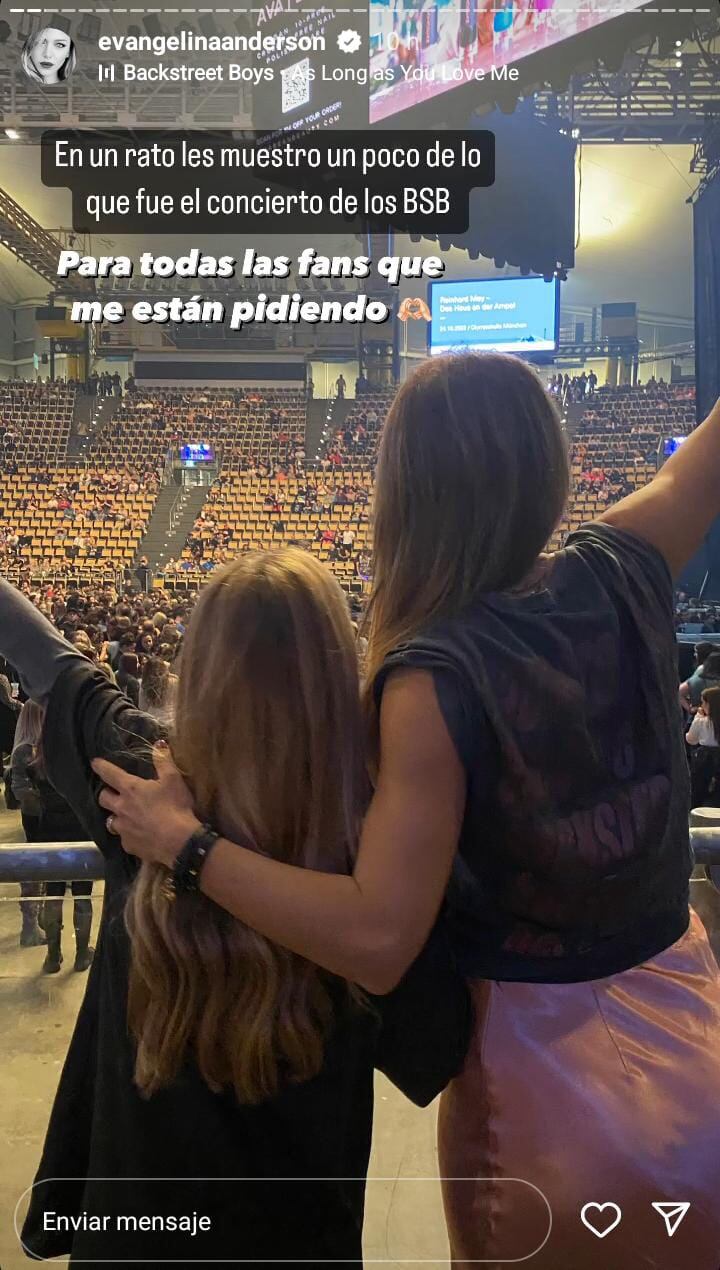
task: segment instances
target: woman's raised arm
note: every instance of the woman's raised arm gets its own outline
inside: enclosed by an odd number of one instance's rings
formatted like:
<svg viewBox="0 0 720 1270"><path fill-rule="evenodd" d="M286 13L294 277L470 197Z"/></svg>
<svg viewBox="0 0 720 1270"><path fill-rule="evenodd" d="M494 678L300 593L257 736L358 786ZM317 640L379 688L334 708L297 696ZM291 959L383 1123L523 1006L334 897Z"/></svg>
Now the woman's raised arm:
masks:
<svg viewBox="0 0 720 1270"><path fill-rule="evenodd" d="M417 670L399 670L388 676L381 706L381 761L376 791L364 824L353 876L333 875L290 866L221 839L210 854L201 875L201 890L218 904L272 940L378 995L393 989L422 948L442 903L463 820L466 792L465 773L439 707L431 673ZM120 835L126 850L145 859L160 860L171 868L177 853L200 822L180 806L186 788L168 758L158 763L159 781L144 782L99 759L92 766L109 788L102 793L100 803L113 813L113 827Z"/></svg>
<svg viewBox="0 0 720 1270"><path fill-rule="evenodd" d="M687 438L649 484L629 495L600 516L599 520L635 534L658 549L667 562L672 575L676 577L698 549L711 524L720 514L720 400L708 418Z"/></svg>

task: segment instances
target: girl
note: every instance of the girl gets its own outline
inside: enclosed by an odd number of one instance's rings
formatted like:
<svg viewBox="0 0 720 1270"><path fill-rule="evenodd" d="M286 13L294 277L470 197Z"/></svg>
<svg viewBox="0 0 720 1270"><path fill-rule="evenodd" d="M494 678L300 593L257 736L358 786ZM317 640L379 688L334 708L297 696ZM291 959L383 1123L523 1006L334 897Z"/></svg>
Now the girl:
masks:
<svg viewBox="0 0 720 1270"><path fill-rule="evenodd" d="M352 878L293 869L221 834L198 873L203 894L288 948L379 993L395 984L422 944L447 889L448 928L474 995L477 1023L464 1071L442 1096L439 1129L440 1165L454 1267L532 1258L533 1270L601 1270L667 1266L667 1233L652 1204L682 1196L692 1209L674 1236L673 1256L698 1270L716 1270L720 1231L716 1180L720 1166L720 978L703 927L688 911L689 848L687 767L678 715L672 581L720 511L720 405L648 485L573 535L554 557L541 554L563 512L568 486L567 456L557 412L533 371L515 358L465 355L429 360L401 388L385 424L377 475L366 704L377 755L377 778ZM140 781L103 763L94 765L108 785L100 798L127 850L174 871L198 819L179 773L161 760L159 782ZM584 1206L613 1201L623 1209L623 1220L603 1243L579 1219Z"/></svg>
<svg viewBox="0 0 720 1270"><path fill-rule="evenodd" d="M716 788L718 771L720 770L720 686L702 690L700 706L686 735L686 740L689 745L695 747L692 754L691 777L691 808L714 805L718 792Z"/></svg>
<svg viewBox="0 0 720 1270"><path fill-rule="evenodd" d="M63 1072L22 1238L30 1256L72 1255L72 1262L232 1259L269 1266L286 1262L360 1266L363 1197L370 1142L375 1017L344 982L256 933L190 887L168 895L165 868L151 862L138 869L107 833L90 772L91 756L114 755L135 771L147 771L150 744L163 734L154 719L139 712L9 584L0 582L0 647L19 672L25 690L46 704L43 744L48 776L69 801L106 856L105 902L96 959ZM309 554L290 552L243 557L215 576L198 601L183 656L174 751L208 820L272 857L333 874L351 869L365 788L356 652L344 598L338 585ZM169 1228L166 1219L194 1212L211 1223L193 1235ZM115 1215L154 1216L165 1225L139 1232L114 1223ZM43 1220L47 1211L78 1221L73 1234ZM110 1226L99 1230L82 1222L85 1213L108 1214Z"/></svg>

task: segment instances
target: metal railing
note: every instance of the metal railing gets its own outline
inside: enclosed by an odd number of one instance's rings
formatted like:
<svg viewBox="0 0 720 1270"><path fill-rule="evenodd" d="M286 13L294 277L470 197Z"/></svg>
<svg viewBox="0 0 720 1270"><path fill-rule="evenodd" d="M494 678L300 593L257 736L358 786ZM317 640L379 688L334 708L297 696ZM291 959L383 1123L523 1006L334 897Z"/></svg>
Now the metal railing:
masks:
<svg viewBox="0 0 720 1270"><path fill-rule="evenodd" d="M0 883L32 881L42 882L47 881L100 880L104 877L104 858L95 843L85 842L28 843L22 842L0 845ZM714 828L691 828L690 837L697 865L705 869L709 879L720 889L720 827Z"/></svg>

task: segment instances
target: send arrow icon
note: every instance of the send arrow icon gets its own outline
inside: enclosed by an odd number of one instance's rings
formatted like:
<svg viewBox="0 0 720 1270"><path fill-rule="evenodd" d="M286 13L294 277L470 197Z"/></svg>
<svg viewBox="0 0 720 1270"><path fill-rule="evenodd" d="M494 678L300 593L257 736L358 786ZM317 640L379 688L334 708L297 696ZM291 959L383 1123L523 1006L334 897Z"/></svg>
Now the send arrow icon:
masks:
<svg viewBox="0 0 720 1270"><path fill-rule="evenodd" d="M652 1207L662 1216L666 1226L669 1237L672 1237L676 1232L691 1206L689 1202L653 1202Z"/></svg>

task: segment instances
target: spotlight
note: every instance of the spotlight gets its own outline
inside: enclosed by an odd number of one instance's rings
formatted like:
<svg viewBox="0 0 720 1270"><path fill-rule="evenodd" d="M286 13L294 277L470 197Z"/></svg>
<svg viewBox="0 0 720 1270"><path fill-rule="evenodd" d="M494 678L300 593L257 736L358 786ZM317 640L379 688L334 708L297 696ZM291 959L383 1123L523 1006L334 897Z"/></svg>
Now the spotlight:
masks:
<svg viewBox="0 0 720 1270"><path fill-rule="evenodd" d="M5 134L8 139L12 141L20 140L20 133L16 129L12 128L5 128Z"/></svg>

